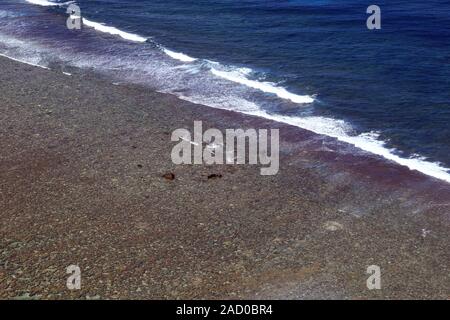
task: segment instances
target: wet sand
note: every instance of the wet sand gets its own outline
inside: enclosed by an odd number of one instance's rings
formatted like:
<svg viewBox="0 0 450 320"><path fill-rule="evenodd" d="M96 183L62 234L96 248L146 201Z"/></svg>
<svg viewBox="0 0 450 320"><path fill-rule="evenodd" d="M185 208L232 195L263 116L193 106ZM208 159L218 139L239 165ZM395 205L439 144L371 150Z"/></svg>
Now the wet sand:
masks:
<svg viewBox="0 0 450 320"><path fill-rule="evenodd" d="M450 298L449 231L450 188L448 184L356 150L351 146L293 127L266 120L193 104L137 86L113 84L94 75L78 73L68 76L57 70L45 70L0 57L0 298L37 299L238 299L389 299L393 298L446 299ZM169 135L177 128L193 129L193 120L203 120L203 128L280 128L280 172L274 176L260 176L259 166L243 165L173 165L170 156L172 146ZM81 290L69 291L66 286L66 267L74 264L80 266L82 274ZM381 269L381 290L367 290L368 265L378 265ZM175 175L174 181L162 176L169 172ZM222 177L207 178L214 173Z"/></svg>

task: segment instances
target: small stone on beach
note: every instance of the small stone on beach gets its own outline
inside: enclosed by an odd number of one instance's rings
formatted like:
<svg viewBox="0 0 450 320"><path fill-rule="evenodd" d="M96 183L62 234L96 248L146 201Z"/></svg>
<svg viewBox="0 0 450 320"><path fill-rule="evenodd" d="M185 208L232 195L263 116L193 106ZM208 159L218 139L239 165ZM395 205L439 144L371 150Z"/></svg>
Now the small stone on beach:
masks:
<svg viewBox="0 0 450 320"><path fill-rule="evenodd" d="M325 229L330 231L334 231L341 230L343 229L343 225L335 221L327 221L324 226Z"/></svg>

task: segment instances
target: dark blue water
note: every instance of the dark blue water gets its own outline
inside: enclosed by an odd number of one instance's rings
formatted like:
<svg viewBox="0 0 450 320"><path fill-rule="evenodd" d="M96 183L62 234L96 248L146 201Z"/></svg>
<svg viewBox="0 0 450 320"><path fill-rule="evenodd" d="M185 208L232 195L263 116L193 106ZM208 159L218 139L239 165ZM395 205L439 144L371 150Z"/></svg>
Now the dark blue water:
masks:
<svg viewBox="0 0 450 320"><path fill-rule="evenodd" d="M8 16L8 24L0 28L0 32L16 40L27 39L27 49L39 52L40 60L46 55L76 66L95 68L101 71L115 70L115 76L147 84L161 91L170 92L187 99L209 105L277 118L352 143L352 138L360 138L359 146L376 153L379 141L389 153L406 159L420 156L449 169L450 161L450 1L438 0L421 1L351 0L297 0L293 1L273 0L113 0L77 0L83 17L149 39L146 43L133 42L85 27L80 31L68 31L65 27L65 7L35 6L22 1L1 1L4 11L24 14L28 18ZM299 103L245 83L241 79L262 83L270 82L272 87L283 88L297 96L314 98L314 102ZM367 30L367 7L373 4L380 5L382 30ZM180 61L162 53L164 48L193 57L195 61ZM21 44L4 44L3 52L10 53ZM52 46L61 51L48 50ZM212 69L222 72L219 76Z"/></svg>

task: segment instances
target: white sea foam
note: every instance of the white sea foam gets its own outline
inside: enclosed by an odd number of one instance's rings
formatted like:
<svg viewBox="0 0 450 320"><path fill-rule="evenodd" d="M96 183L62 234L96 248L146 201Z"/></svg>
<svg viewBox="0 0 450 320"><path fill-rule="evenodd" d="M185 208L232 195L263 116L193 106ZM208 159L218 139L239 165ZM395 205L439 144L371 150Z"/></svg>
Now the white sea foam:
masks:
<svg viewBox="0 0 450 320"><path fill-rule="evenodd" d="M87 19L83 17L83 25L89 27L93 28L98 31L101 32L119 36L124 39L136 42L142 43L147 41L148 39L139 35L126 32L111 26L107 26L102 23L95 22ZM182 62L186 62L189 63L198 60L182 53L173 51L163 47L161 47L163 52L172 58L178 60Z"/></svg>
<svg viewBox="0 0 450 320"><path fill-rule="evenodd" d="M106 33L119 36L124 39L136 42L146 42L147 38L134 34L126 32L111 26L106 26L105 24L96 22L83 18L83 26L91 27L100 32ZM52 2L45 0L25 0L32 4L43 6L61 6L70 4L75 2L74 1L70 1L62 3Z"/></svg>
<svg viewBox="0 0 450 320"><path fill-rule="evenodd" d="M289 92L285 88L276 86L275 84L268 82L262 82L248 79L247 76L253 71L248 68L240 68L230 71L220 71L211 66L211 72L215 75L224 79L258 90L268 93L274 94L280 98L300 104L311 103L315 101L313 97L306 95L299 95ZM96 22L83 18L83 25L93 28L97 31L114 35L118 35L124 39L136 42L146 42L147 38L134 34L126 32L111 26L107 26L101 23ZM176 52L168 49L161 46L161 50L170 57L179 61L187 63L191 63L198 60L197 59L180 52ZM69 3L55 3L44 0L27 0L28 2L41 5L61 5ZM220 66L220 63L205 60L212 66Z"/></svg>
<svg viewBox="0 0 450 320"><path fill-rule="evenodd" d="M117 35L124 39L136 42L146 42L147 38L134 34L123 31L111 26L107 26L101 23L91 21L85 18L83 18L83 26L87 26L93 28L98 31L100 32L107 33L113 35Z"/></svg>
<svg viewBox="0 0 450 320"><path fill-rule="evenodd" d="M166 48L163 48L162 51L172 58L183 62L193 62L197 60L197 59L191 57L182 53L175 52L170 50Z"/></svg>
<svg viewBox="0 0 450 320"><path fill-rule="evenodd" d="M285 88L276 86L275 84L268 82L262 82L248 79L242 72L236 71L221 71L211 67L211 72L215 75L224 79L238 83L261 91L268 93L274 94L282 99L289 100L295 103L302 104L310 103L314 102L314 98L310 96L306 95L299 95L289 92Z"/></svg>
<svg viewBox="0 0 450 320"><path fill-rule="evenodd" d="M25 0L29 3L42 6L60 6L67 5L73 3L75 2L73 1L68 1L63 3L53 2L45 0Z"/></svg>
<svg viewBox="0 0 450 320"><path fill-rule="evenodd" d="M387 159L407 167L412 170L416 170L425 174L450 183L450 175L449 170L437 163L429 162L422 158L403 158L394 153L395 149L390 149L386 147L384 142L378 139L378 134L374 133L364 133L354 136L348 134L350 126L343 121L322 117L296 117L277 115L272 115L262 110L258 111L246 112L245 113L300 127L319 134L336 138L337 140L345 142L365 151L381 156Z"/></svg>
<svg viewBox="0 0 450 320"><path fill-rule="evenodd" d="M7 58L14 61L22 63L36 67L39 67L45 69L49 69L48 67L37 64L30 62L26 61L11 57L7 55L3 54L0 53L0 56Z"/></svg>

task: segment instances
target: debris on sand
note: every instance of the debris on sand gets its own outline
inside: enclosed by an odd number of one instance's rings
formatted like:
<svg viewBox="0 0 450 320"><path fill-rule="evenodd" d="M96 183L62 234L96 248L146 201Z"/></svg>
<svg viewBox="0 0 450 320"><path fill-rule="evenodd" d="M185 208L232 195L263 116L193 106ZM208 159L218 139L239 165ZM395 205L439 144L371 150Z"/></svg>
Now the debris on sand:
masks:
<svg viewBox="0 0 450 320"><path fill-rule="evenodd" d="M172 173L165 173L162 177L168 180L173 180L175 179L175 175Z"/></svg>

